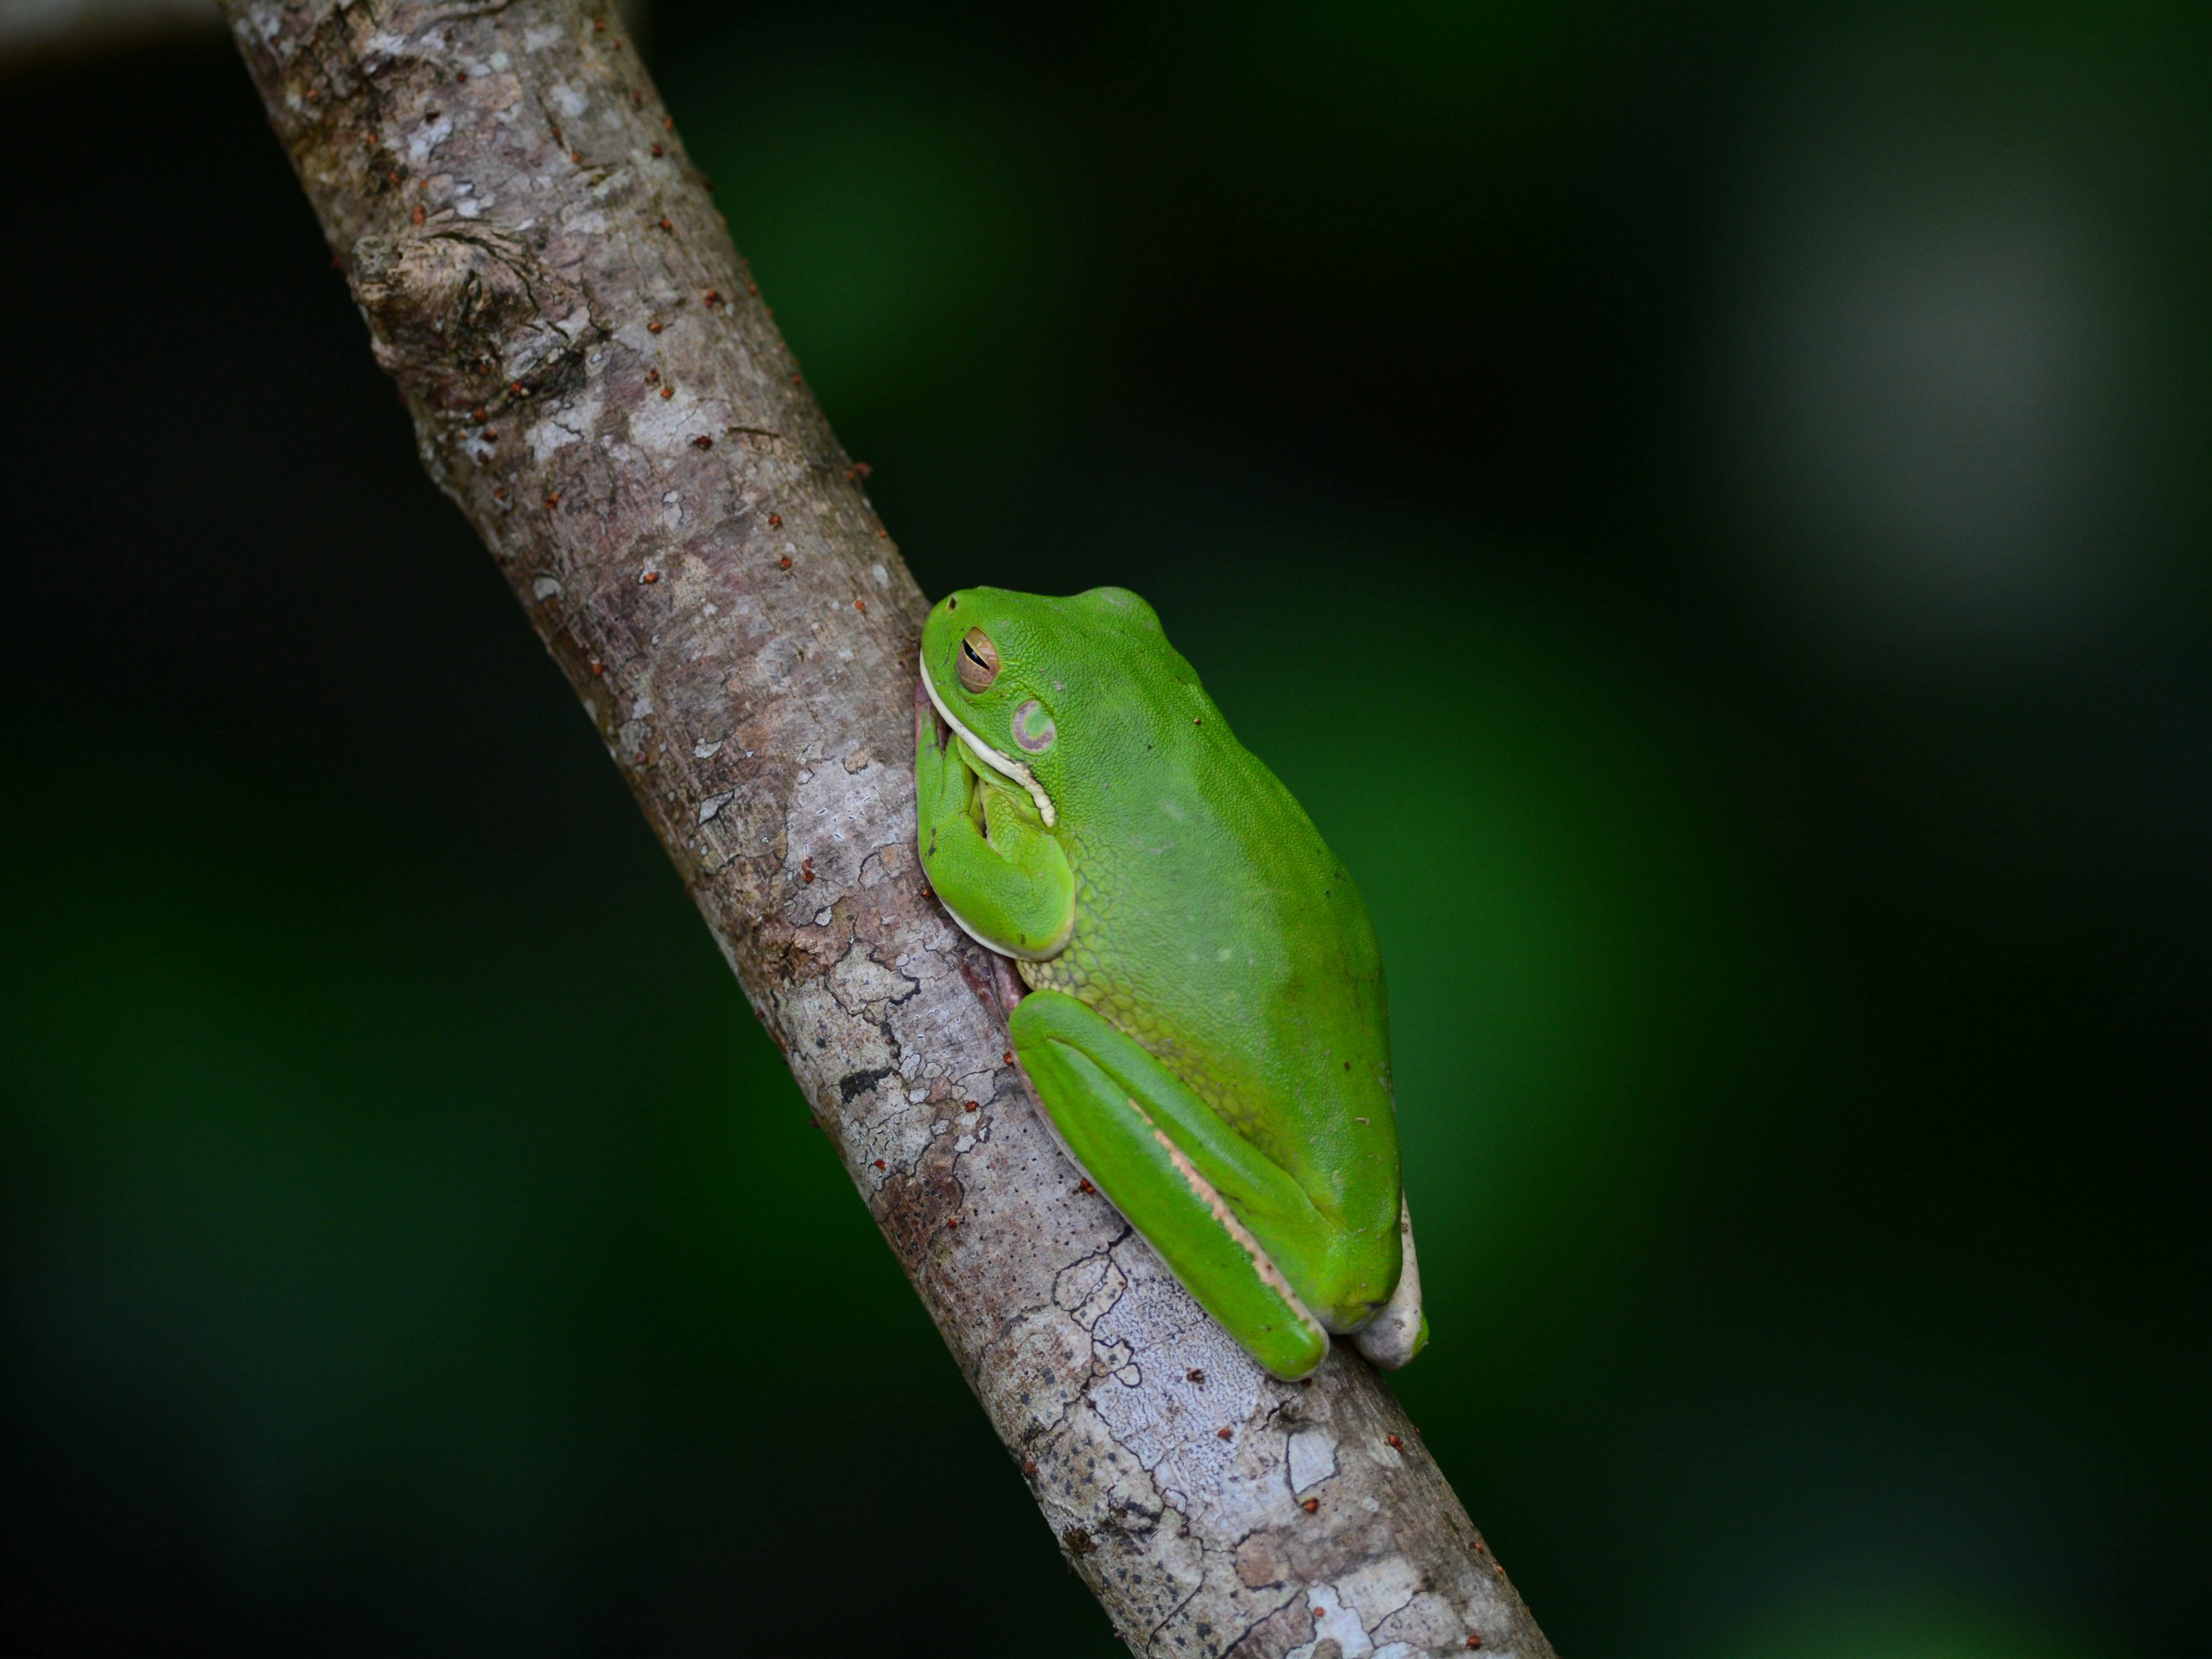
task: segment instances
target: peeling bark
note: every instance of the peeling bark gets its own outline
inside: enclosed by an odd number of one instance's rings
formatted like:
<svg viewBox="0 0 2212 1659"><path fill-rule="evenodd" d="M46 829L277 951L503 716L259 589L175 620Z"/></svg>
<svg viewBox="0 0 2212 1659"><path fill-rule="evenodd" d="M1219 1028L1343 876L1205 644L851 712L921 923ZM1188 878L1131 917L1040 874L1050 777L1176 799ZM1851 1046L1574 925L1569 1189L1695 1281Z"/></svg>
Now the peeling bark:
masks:
<svg viewBox="0 0 2212 1659"><path fill-rule="evenodd" d="M1267 1659L1393 1659L1480 1648L1535 1658L1552 1651L1390 1395L1344 1346L1302 1385L1267 1377L1212 1324L1055 1149L1006 1050L1001 973L927 896L914 855L911 704L924 601L803 381L616 16L560 0L226 0L232 31L414 420L425 467L477 528L594 723L1073 1565L1135 1653Z"/></svg>

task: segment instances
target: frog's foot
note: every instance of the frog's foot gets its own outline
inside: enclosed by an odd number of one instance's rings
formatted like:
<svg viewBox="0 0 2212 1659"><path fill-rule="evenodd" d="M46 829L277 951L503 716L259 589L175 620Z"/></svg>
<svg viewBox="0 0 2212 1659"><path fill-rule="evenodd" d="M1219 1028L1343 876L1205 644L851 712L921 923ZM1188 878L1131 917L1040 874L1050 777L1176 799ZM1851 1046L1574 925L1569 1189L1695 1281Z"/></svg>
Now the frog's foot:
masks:
<svg viewBox="0 0 2212 1659"><path fill-rule="evenodd" d="M925 684L918 686L914 711L918 849L925 874L953 920L979 943L1003 956L1046 961L1065 947L1073 925L1076 889L1065 853L1043 824L1028 797L981 771L970 751L950 728Z"/></svg>
<svg viewBox="0 0 2212 1659"><path fill-rule="evenodd" d="M1397 1369L1408 1363L1427 1344L1429 1332L1422 1308L1420 1278L1408 1210L1402 1198L1400 1225L1402 1256L1401 1275L1392 1295L1352 1338L1356 1347L1373 1363L1382 1369Z"/></svg>

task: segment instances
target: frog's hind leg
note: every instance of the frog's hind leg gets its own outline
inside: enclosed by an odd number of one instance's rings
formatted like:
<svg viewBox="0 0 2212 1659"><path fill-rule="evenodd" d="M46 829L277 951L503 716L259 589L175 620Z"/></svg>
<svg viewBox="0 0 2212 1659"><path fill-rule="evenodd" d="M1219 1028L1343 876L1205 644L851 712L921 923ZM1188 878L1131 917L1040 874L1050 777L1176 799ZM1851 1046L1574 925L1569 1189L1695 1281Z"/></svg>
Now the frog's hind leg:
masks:
<svg viewBox="0 0 2212 1659"><path fill-rule="evenodd" d="M1328 1351L1329 1334L1294 1291L1245 1217L1257 1213L1294 1227L1312 1208L1288 1176L1231 1130L1159 1061L1105 1020L1064 992L1044 990L1022 999L1008 1023L1016 1050L1056 1131L1072 1158L1150 1243L1205 1309L1271 1372L1293 1380L1311 1373Z"/></svg>

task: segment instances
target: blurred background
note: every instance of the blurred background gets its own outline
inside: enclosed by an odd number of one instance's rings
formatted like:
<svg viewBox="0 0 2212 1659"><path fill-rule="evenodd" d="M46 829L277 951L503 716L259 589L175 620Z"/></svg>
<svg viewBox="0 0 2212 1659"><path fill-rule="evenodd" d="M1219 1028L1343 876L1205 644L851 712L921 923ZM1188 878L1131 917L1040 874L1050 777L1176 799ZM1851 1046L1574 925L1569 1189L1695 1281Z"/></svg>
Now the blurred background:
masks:
<svg viewBox="0 0 2212 1659"><path fill-rule="evenodd" d="M2155 1659L2209 1651L2204 944L2212 911L2211 39L2202 9L2130 0L1873 7L1547 3L881 7L668 0L644 35L670 104L823 403L924 586L1136 587L1360 877L1389 963L1404 1135L1436 1342L1395 1385L1562 1652L1672 1659ZM226 42L194 30L17 57L0 73L7 205L0 680L16 719L0 784L0 1624L16 1652L1099 1655L1122 1651L1057 1549L492 561L417 469L408 426Z"/></svg>

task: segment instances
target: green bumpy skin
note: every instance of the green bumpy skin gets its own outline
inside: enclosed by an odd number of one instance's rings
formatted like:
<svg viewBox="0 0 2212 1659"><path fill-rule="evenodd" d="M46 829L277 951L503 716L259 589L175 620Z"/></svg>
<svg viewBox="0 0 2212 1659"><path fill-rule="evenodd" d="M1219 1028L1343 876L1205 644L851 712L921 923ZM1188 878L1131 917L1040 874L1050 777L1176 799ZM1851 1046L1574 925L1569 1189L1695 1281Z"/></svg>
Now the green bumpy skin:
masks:
<svg viewBox="0 0 2212 1659"><path fill-rule="evenodd" d="M1030 989L1008 1021L1014 1049L1063 1146L1209 1312L1261 1364L1286 1379L1308 1375L1326 1355L1331 1333L1347 1334L1378 1364L1404 1364L1427 1339L1401 1181L1382 964L1363 900L1302 809L1263 764L1242 747L1144 600L1116 588L1060 599L974 588L936 606L925 627L917 706L918 837L933 889L967 932L1014 961Z"/></svg>

